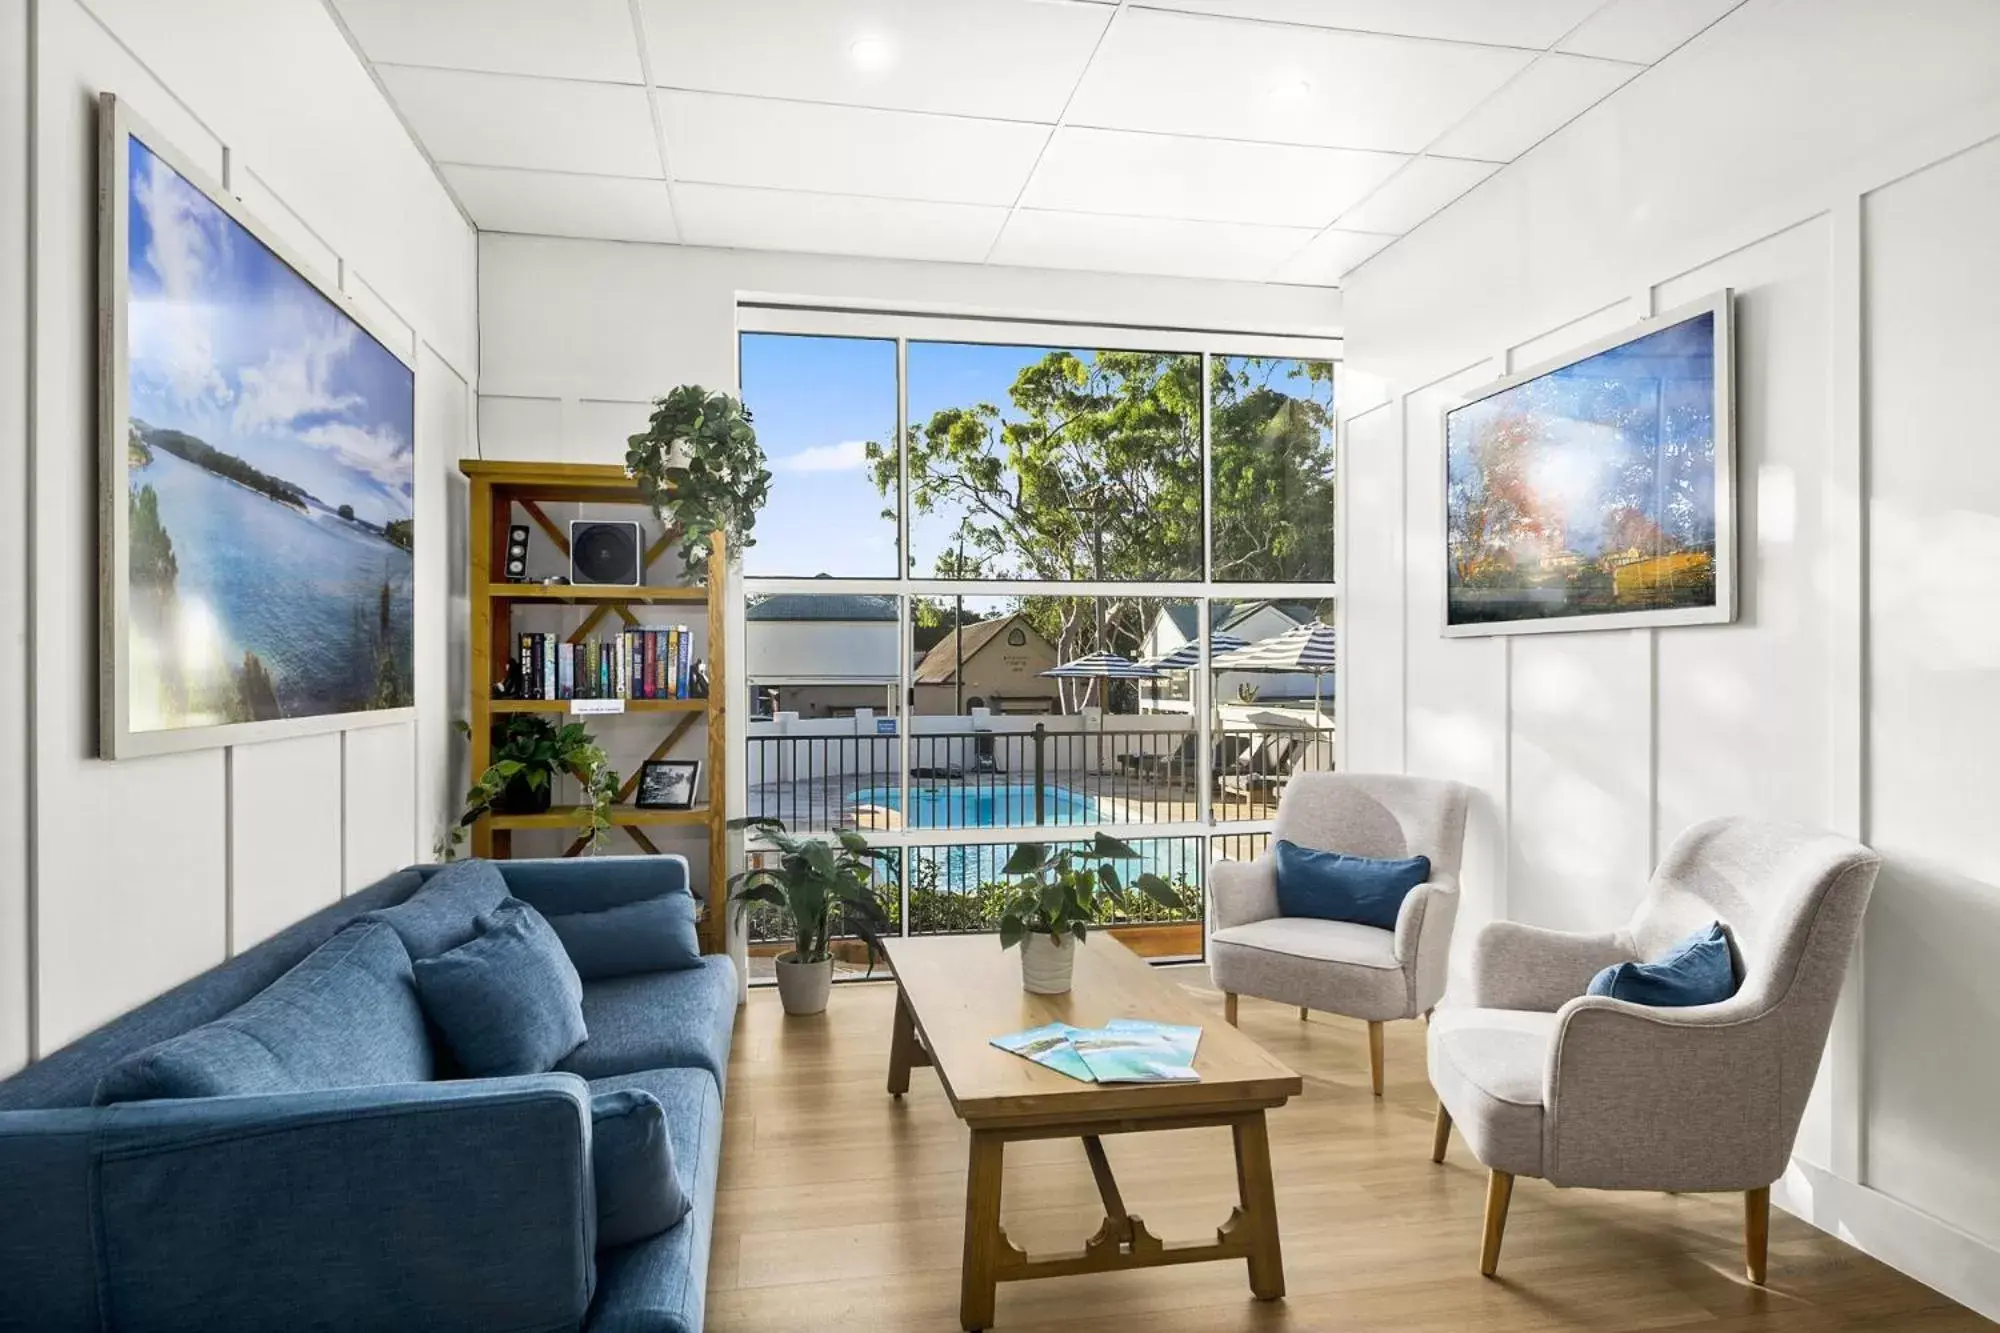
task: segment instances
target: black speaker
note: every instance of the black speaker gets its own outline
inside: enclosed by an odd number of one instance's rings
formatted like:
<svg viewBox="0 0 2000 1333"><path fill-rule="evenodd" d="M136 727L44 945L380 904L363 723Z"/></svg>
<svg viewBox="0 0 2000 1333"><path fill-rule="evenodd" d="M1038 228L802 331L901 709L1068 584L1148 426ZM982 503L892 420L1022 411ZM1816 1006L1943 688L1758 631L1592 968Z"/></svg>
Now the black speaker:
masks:
<svg viewBox="0 0 2000 1333"><path fill-rule="evenodd" d="M632 521L594 521L572 520L569 525L572 583L637 586L641 581L640 525Z"/></svg>
<svg viewBox="0 0 2000 1333"><path fill-rule="evenodd" d="M510 525L504 564L504 578L509 581L525 581L527 577L527 557L529 537L529 528L525 525Z"/></svg>

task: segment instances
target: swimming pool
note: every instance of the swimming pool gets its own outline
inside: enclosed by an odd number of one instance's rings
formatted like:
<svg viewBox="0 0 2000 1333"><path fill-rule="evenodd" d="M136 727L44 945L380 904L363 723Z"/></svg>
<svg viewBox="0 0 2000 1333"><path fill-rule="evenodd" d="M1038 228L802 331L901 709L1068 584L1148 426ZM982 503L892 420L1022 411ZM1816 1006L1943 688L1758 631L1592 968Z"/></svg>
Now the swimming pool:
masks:
<svg viewBox="0 0 2000 1333"><path fill-rule="evenodd" d="M919 828L985 828L1036 825L1035 788L1032 784L1000 784L953 783L912 787L912 805L904 827ZM1097 823L1100 814L1093 798L1058 785L1043 786L1040 825L1072 825ZM897 787L875 787L856 791L850 801L852 806L871 806L894 811L902 811L902 793Z"/></svg>

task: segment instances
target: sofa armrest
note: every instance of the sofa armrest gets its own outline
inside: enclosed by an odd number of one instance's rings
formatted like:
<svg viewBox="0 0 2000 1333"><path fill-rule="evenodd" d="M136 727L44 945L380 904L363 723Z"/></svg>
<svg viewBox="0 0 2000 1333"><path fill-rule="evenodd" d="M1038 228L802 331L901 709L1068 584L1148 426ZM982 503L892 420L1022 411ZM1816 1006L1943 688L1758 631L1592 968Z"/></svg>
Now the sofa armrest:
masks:
<svg viewBox="0 0 2000 1333"><path fill-rule="evenodd" d="M1769 1010L1757 1015L1740 997L1716 1005L1661 1009L1598 996L1581 996L1559 1008L1545 1073L1546 1150L1544 1175L1553 1183L1581 1187L1691 1192L1757 1189L1782 1175L1792 1149L1798 1118L1786 1116L1781 1086L1786 1067L1782 1018Z"/></svg>
<svg viewBox="0 0 2000 1333"><path fill-rule="evenodd" d="M1471 971L1473 1004L1480 1007L1555 1012L1566 1002L1583 994L1593 976L1605 967L1635 959L1628 940L1620 933L1593 935L1557 931L1499 920L1486 925L1475 940Z"/></svg>
<svg viewBox="0 0 2000 1333"><path fill-rule="evenodd" d="M1277 898L1275 863L1268 854L1247 862L1217 860L1211 866L1209 880L1212 926L1217 930L1276 917L1279 913Z"/></svg>
<svg viewBox="0 0 2000 1333"><path fill-rule="evenodd" d="M1394 932L1393 953L1411 980L1412 1010L1419 1013L1433 1007L1443 996L1448 975L1450 945L1460 895L1454 880L1446 877L1421 884L1407 894L1400 906Z"/></svg>
<svg viewBox="0 0 2000 1333"><path fill-rule="evenodd" d="M678 853L645 856L606 856L509 860L496 863L510 893L546 916L601 911L678 892L693 892L687 859Z"/></svg>
<svg viewBox="0 0 2000 1333"><path fill-rule="evenodd" d="M378 1326L387 1310L401 1326L439 1331L574 1327L588 1311L596 1272L589 1088L573 1075L547 1074L513 1078L367 1087L273 1095L128 1103L106 1108L92 1148L106 1326L225 1330Z"/></svg>

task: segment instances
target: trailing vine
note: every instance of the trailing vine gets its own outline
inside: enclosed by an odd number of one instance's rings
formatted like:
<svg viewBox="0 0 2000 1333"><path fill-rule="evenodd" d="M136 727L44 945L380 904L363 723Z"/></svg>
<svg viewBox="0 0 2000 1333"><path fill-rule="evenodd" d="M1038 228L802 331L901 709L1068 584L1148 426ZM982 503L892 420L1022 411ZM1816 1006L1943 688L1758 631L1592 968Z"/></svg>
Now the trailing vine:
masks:
<svg viewBox="0 0 2000 1333"><path fill-rule="evenodd" d="M685 384L656 399L647 431L629 437L626 467L662 521L681 530L680 556L692 577L704 577L711 552L711 533L722 531L732 553L755 543L750 535L758 512L768 500L771 475L755 435L750 410L730 395Z"/></svg>

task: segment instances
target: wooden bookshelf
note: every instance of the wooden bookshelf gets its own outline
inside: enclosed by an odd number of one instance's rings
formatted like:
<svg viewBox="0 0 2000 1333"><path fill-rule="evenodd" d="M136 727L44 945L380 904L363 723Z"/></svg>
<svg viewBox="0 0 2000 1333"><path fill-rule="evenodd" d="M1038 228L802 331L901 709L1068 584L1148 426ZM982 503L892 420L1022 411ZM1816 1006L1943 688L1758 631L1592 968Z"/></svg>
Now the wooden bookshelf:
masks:
<svg viewBox="0 0 2000 1333"><path fill-rule="evenodd" d="M492 576L502 569L510 524L532 522L567 556L567 533L545 513L544 504L626 504L648 508L635 482L617 465L463 460L459 468L470 484L469 523L470 652L469 687L471 772L480 774L491 762L494 721L514 713L570 714L569 700L495 698L495 690L515 647L514 606L567 604L592 608L566 640L577 642L644 624L632 607L672 606L705 608L709 691L707 699L626 699L621 713L583 714L583 720L600 736L628 715L643 715L666 727L650 758L665 758L695 724L706 726L704 776L709 803L691 810L642 810L630 804L639 774L628 774L611 815L614 833L649 855L660 852L645 830L663 828L704 828L707 835L707 905L699 926L705 953L722 951L727 862L725 681L722 591L713 579L706 585L548 585L505 582ZM472 854L503 859L511 856L514 830L578 830L565 855L584 852L580 807L559 805L536 814L485 815L471 829ZM681 539L678 530L661 534L643 554L642 576ZM713 536L712 570L726 569L727 552L720 532Z"/></svg>

